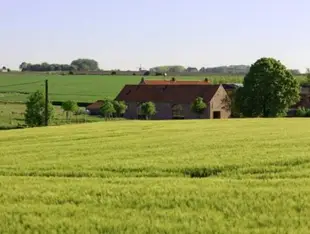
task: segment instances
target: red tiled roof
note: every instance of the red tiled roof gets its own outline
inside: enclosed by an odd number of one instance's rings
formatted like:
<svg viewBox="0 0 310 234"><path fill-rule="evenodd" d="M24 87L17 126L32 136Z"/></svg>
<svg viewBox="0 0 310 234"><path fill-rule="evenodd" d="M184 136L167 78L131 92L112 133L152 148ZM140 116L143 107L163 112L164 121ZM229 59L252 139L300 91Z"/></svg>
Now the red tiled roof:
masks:
<svg viewBox="0 0 310 234"><path fill-rule="evenodd" d="M145 80L141 82L144 84L148 84L153 85L151 84L158 85L164 85L168 84L181 85L188 85L192 84L201 85L208 85L211 83L208 81L192 81L194 80L189 81L183 80L179 81L165 80Z"/></svg>
<svg viewBox="0 0 310 234"><path fill-rule="evenodd" d="M157 85L142 84L138 85L126 85L121 91L116 98L119 102L120 100L124 101L141 102L149 101L156 102L168 102L185 103L189 103L193 101L198 97L202 97L205 102L209 102L212 98L218 89L222 85L161 85Z"/></svg>
<svg viewBox="0 0 310 234"><path fill-rule="evenodd" d="M94 110L99 109L101 108L104 102L103 100L97 100L97 101L87 106L86 109L90 110Z"/></svg>

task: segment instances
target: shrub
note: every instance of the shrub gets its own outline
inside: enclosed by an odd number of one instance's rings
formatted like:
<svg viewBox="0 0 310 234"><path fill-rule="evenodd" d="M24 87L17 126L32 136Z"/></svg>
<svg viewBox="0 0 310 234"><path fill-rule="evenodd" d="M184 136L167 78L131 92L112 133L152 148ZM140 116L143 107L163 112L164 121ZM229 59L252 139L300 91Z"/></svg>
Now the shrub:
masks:
<svg viewBox="0 0 310 234"><path fill-rule="evenodd" d="M26 103L25 119L25 123L29 126L32 127L39 126L43 126L45 123L45 100L44 93L40 91L36 91L36 92L30 95ZM54 115L53 108L53 107L49 102L48 105L48 121L51 121Z"/></svg>
<svg viewBox="0 0 310 234"><path fill-rule="evenodd" d="M112 75L116 75L116 71L112 71L111 74Z"/></svg>
<svg viewBox="0 0 310 234"><path fill-rule="evenodd" d="M74 73L71 69L71 71L69 71L69 75L74 75Z"/></svg>
<svg viewBox="0 0 310 234"><path fill-rule="evenodd" d="M144 116L145 114L146 119L148 119L152 116L156 114L156 107L154 103L152 102L146 102L142 104L141 107L141 111Z"/></svg>
<svg viewBox="0 0 310 234"><path fill-rule="evenodd" d="M199 115L203 114L203 113L207 107L206 103L202 100L204 99L200 97L197 97L193 103L191 107L191 110L195 113Z"/></svg>
<svg viewBox="0 0 310 234"><path fill-rule="evenodd" d="M136 76L136 73L131 74L134 76Z"/></svg>
<svg viewBox="0 0 310 234"><path fill-rule="evenodd" d="M157 72L156 71L155 76L162 76L163 74L164 73Z"/></svg>
<svg viewBox="0 0 310 234"><path fill-rule="evenodd" d="M71 112L73 113L77 111L78 110L78 106L76 102L74 101L69 100L67 101L62 104L62 108L66 113L66 118L68 121L69 117L69 113Z"/></svg>
<svg viewBox="0 0 310 234"><path fill-rule="evenodd" d="M117 100L113 101L113 103L116 115L118 116L116 117L120 117L123 116L127 109L127 106L125 102L123 101L115 101Z"/></svg>
<svg viewBox="0 0 310 234"><path fill-rule="evenodd" d="M150 74L149 70L148 72L147 70L143 75L145 76L149 76Z"/></svg>
<svg viewBox="0 0 310 234"><path fill-rule="evenodd" d="M310 117L310 109L308 109L304 107L299 107L296 112L296 116L299 117Z"/></svg>
<svg viewBox="0 0 310 234"><path fill-rule="evenodd" d="M101 114L107 119L111 118L112 117L114 116L112 115L116 113L116 110L115 110L113 102L110 100L106 99L105 101L104 99L104 103L103 105L100 109Z"/></svg>

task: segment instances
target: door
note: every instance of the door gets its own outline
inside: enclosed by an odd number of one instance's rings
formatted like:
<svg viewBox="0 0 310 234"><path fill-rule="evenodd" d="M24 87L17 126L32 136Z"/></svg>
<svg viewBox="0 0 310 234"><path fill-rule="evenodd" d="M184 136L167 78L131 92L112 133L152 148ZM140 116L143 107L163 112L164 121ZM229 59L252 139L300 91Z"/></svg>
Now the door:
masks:
<svg viewBox="0 0 310 234"><path fill-rule="evenodd" d="M213 119L221 119L221 112L219 111L214 111L213 114Z"/></svg>

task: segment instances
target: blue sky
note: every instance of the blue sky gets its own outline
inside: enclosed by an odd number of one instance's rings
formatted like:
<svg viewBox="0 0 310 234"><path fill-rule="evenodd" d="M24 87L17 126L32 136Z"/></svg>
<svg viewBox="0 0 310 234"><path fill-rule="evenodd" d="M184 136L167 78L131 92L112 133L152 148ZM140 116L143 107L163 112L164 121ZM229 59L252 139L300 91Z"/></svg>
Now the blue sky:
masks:
<svg viewBox="0 0 310 234"><path fill-rule="evenodd" d="M0 40L0 64L16 69L22 61L34 63L49 62L68 63L77 58L92 58L98 61L101 68L106 69L135 69L141 64L146 68L158 65L180 65L200 67L235 64L251 64L261 57L274 57L280 60L290 68L304 69L310 66L310 27L309 0L169 0L55 0L51 1L43 0L11 0L1 2L0 25L1 29Z"/></svg>

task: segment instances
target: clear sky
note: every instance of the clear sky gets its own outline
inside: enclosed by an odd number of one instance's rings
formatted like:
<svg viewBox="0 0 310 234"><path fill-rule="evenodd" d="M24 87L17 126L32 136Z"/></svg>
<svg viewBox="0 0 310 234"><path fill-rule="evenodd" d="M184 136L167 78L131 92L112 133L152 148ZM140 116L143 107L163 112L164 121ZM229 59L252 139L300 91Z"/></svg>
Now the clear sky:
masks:
<svg viewBox="0 0 310 234"><path fill-rule="evenodd" d="M148 68L158 65L179 65L201 67L236 64L251 64L261 57L274 57L282 61L287 67L292 68L304 69L310 66L310 12L310 0L153 0L55 0L51 1L43 0L8 0L1 2L0 25L0 64L14 69L18 67L21 62L42 63L40 62L68 63L77 58L92 58L98 61L101 69L136 69L141 63L144 68Z"/></svg>

